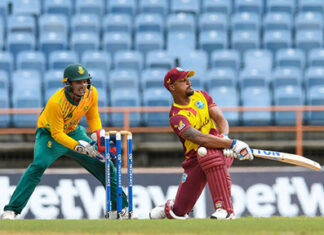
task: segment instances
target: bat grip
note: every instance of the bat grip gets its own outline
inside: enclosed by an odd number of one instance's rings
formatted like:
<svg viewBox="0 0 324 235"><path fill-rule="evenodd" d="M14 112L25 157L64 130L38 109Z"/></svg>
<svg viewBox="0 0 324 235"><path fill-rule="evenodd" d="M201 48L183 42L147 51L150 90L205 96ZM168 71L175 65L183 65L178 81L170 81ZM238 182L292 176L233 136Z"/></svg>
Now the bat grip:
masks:
<svg viewBox="0 0 324 235"><path fill-rule="evenodd" d="M228 157L237 158L238 158L238 156L233 150L229 149L223 149L223 154Z"/></svg>

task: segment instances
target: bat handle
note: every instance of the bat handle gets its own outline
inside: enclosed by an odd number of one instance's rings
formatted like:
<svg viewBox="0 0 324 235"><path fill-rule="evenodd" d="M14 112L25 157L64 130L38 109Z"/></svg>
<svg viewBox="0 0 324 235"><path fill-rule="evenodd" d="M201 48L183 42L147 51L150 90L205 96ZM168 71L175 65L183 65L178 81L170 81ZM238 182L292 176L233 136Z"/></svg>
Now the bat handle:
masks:
<svg viewBox="0 0 324 235"><path fill-rule="evenodd" d="M236 154L233 150L229 149L223 149L223 154L228 157L237 158L239 158L237 152ZM252 154L255 152L253 151L255 150L251 149Z"/></svg>
<svg viewBox="0 0 324 235"><path fill-rule="evenodd" d="M229 149L223 149L223 154L228 157L237 158L239 157L237 155L233 150Z"/></svg>

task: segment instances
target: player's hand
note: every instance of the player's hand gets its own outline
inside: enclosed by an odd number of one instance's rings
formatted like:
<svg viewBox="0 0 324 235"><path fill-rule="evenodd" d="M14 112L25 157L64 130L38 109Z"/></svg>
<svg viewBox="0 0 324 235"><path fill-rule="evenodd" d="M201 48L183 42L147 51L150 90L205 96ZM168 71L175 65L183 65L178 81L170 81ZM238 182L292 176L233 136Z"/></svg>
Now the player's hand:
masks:
<svg viewBox="0 0 324 235"><path fill-rule="evenodd" d="M250 148L245 142L235 139L234 138L232 145L231 144L231 148L238 156L239 160L253 160L254 157L253 156L252 152Z"/></svg>
<svg viewBox="0 0 324 235"><path fill-rule="evenodd" d="M96 141L94 140L89 143L83 140L79 140L77 145L76 145L74 150L77 152L82 153L80 154L85 154L91 157L96 158L102 161L104 160L104 158L95 148Z"/></svg>
<svg viewBox="0 0 324 235"><path fill-rule="evenodd" d="M100 153L104 153L105 151L105 131L104 129L100 129L94 132L90 135L91 139L96 141L98 149L99 154Z"/></svg>
<svg viewBox="0 0 324 235"><path fill-rule="evenodd" d="M98 152L104 154L105 152L105 133L106 133L104 129L101 129L94 132L90 135L91 138L97 142ZM109 145L110 158L115 158L116 154L116 136L114 135L110 135L110 147Z"/></svg>

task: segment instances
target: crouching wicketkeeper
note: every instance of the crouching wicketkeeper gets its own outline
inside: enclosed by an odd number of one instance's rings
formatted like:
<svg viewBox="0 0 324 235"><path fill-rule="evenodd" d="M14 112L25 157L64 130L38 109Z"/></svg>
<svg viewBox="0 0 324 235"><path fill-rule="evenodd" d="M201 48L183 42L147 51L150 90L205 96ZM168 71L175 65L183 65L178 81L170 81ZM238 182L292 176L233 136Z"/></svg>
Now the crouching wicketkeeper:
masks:
<svg viewBox="0 0 324 235"><path fill-rule="evenodd" d="M91 84L91 77L85 67L79 64L71 64L64 71L64 77L62 81L66 86L55 93L48 101L38 120L37 127L34 151L34 159L22 176L14 192L8 205L5 206L2 216L3 219L13 219L23 210L34 190L40 181L45 170L57 159L63 155L69 157L77 162L99 180L105 186L105 164L99 160L103 157L98 153L104 151L104 143L100 143L100 137L104 136L105 132L102 128L100 117L98 111L98 97L97 90ZM116 211L116 174L114 166L111 162L111 189L112 209ZM77 124L84 115L92 132L91 139L87 135L84 127ZM122 199L122 207L127 209L127 198L123 192Z"/></svg>

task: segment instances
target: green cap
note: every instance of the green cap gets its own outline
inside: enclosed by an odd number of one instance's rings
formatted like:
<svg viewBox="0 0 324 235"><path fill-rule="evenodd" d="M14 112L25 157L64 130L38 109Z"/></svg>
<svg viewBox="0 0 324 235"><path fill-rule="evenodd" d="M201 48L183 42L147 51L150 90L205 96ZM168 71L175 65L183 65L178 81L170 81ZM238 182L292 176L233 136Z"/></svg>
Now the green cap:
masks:
<svg viewBox="0 0 324 235"><path fill-rule="evenodd" d="M62 81L63 82L73 81L86 80L91 79L91 77L87 70L83 65L79 64L71 64L67 66L64 71L64 77Z"/></svg>

